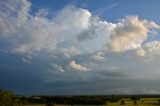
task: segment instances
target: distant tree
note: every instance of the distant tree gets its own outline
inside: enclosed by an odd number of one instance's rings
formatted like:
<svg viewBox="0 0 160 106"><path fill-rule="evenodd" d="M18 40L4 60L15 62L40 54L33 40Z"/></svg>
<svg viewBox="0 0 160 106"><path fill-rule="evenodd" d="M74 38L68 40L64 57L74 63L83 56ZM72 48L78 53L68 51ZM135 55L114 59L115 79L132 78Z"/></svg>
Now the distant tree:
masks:
<svg viewBox="0 0 160 106"><path fill-rule="evenodd" d="M133 101L134 105L137 105L137 101L135 100Z"/></svg>
<svg viewBox="0 0 160 106"><path fill-rule="evenodd" d="M105 99L108 101L113 102L117 102L122 99L121 98L121 97L114 95L112 95L107 98Z"/></svg>
<svg viewBox="0 0 160 106"><path fill-rule="evenodd" d="M17 97L12 97L12 106L21 106L20 101L21 100Z"/></svg>
<svg viewBox="0 0 160 106"><path fill-rule="evenodd" d="M121 100L121 105L125 105L125 104L124 100Z"/></svg>
<svg viewBox="0 0 160 106"><path fill-rule="evenodd" d="M138 96L132 96L131 99L131 100L135 101L133 100L140 100L142 99Z"/></svg>
<svg viewBox="0 0 160 106"><path fill-rule="evenodd" d="M25 105L28 103L28 98L25 97L25 96L21 96L23 97L20 97L20 104Z"/></svg>

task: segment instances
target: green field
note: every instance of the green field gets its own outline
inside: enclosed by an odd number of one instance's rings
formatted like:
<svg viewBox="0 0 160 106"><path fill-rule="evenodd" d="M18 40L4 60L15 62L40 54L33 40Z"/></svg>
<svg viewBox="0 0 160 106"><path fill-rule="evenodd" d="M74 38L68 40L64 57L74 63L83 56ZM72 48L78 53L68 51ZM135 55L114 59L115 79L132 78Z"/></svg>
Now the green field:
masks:
<svg viewBox="0 0 160 106"><path fill-rule="evenodd" d="M136 103L137 101L137 105L134 105L133 101L129 98L125 99L123 99L125 103L125 105L121 105L121 101L117 102L107 102L107 104L105 105L97 105L100 106L160 106L160 104L158 100L160 100L160 98L141 98L141 100L137 100ZM31 105L24 105L27 106L46 106L43 104L33 104L35 105L31 104L33 105L29 104ZM70 105L66 105L55 104L55 105L52 106L72 106ZM76 106L86 106L84 105L73 105ZM87 105L90 106L98 106L96 105ZM142 102L143 100L143 104Z"/></svg>
<svg viewBox="0 0 160 106"><path fill-rule="evenodd" d="M156 106L160 106L159 101L158 101L160 98L141 98L141 100L139 100L137 101L137 106ZM128 98L129 99L125 99L125 105L124 106L136 106L136 105L134 105L133 101L132 100ZM122 106L124 105L120 105L121 103L120 104L121 101L113 103L108 103L107 106ZM142 99L144 102L142 104Z"/></svg>

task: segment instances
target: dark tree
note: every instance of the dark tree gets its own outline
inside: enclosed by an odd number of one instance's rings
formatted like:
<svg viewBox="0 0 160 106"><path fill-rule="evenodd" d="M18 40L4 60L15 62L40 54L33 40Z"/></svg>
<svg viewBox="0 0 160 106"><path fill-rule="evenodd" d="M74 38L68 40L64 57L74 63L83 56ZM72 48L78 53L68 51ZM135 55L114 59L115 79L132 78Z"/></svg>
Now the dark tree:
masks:
<svg viewBox="0 0 160 106"><path fill-rule="evenodd" d="M121 105L125 105L125 104L124 100L121 100Z"/></svg>

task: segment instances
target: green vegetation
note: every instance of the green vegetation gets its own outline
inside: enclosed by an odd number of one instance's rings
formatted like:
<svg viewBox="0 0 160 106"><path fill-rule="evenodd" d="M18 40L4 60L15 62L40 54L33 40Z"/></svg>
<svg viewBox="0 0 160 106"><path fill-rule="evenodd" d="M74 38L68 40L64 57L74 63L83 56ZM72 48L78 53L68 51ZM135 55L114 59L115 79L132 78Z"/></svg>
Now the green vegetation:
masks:
<svg viewBox="0 0 160 106"><path fill-rule="evenodd" d="M160 95L129 95L125 96L125 95L118 96L114 95L106 96L17 96L10 92L5 90L1 90L0 88L0 106L83 106L87 105L98 106L160 106Z"/></svg>
<svg viewBox="0 0 160 106"><path fill-rule="evenodd" d="M12 98L13 94L10 92L3 90L0 89L0 106L10 106L12 103Z"/></svg>

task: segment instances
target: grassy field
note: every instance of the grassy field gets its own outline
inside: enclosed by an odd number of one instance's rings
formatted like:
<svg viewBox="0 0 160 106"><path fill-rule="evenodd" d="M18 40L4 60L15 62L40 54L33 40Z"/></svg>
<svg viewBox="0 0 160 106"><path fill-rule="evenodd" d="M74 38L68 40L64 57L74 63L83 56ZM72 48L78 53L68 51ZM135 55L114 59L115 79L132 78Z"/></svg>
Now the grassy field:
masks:
<svg viewBox="0 0 160 106"><path fill-rule="evenodd" d="M125 105L121 105L121 101L112 103L110 102L109 102L105 105L102 106L160 106L158 99L159 101L160 99L160 98L140 98L142 99L137 101L137 105L134 105L133 101L129 98L128 99L124 99ZM46 106L43 104L36 104L34 105L24 105L27 106ZM56 104L53 106L72 106L70 105L60 105ZM85 106L83 105L73 105L76 106ZM100 106L99 104L98 106Z"/></svg>
<svg viewBox="0 0 160 106"><path fill-rule="evenodd" d="M141 100L137 101L137 105L138 106L160 106L159 101L158 101L160 98L141 98ZM125 103L125 105L124 106L136 106L136 105L134 105L134 103L131 99L127 98L129 99L124 99ZM107 106L122 106L124 105L120 105L121 103L120 104L121 101L113 103L108 103ZM143 102L142 103L142 101L143 101Z"/></svg>

